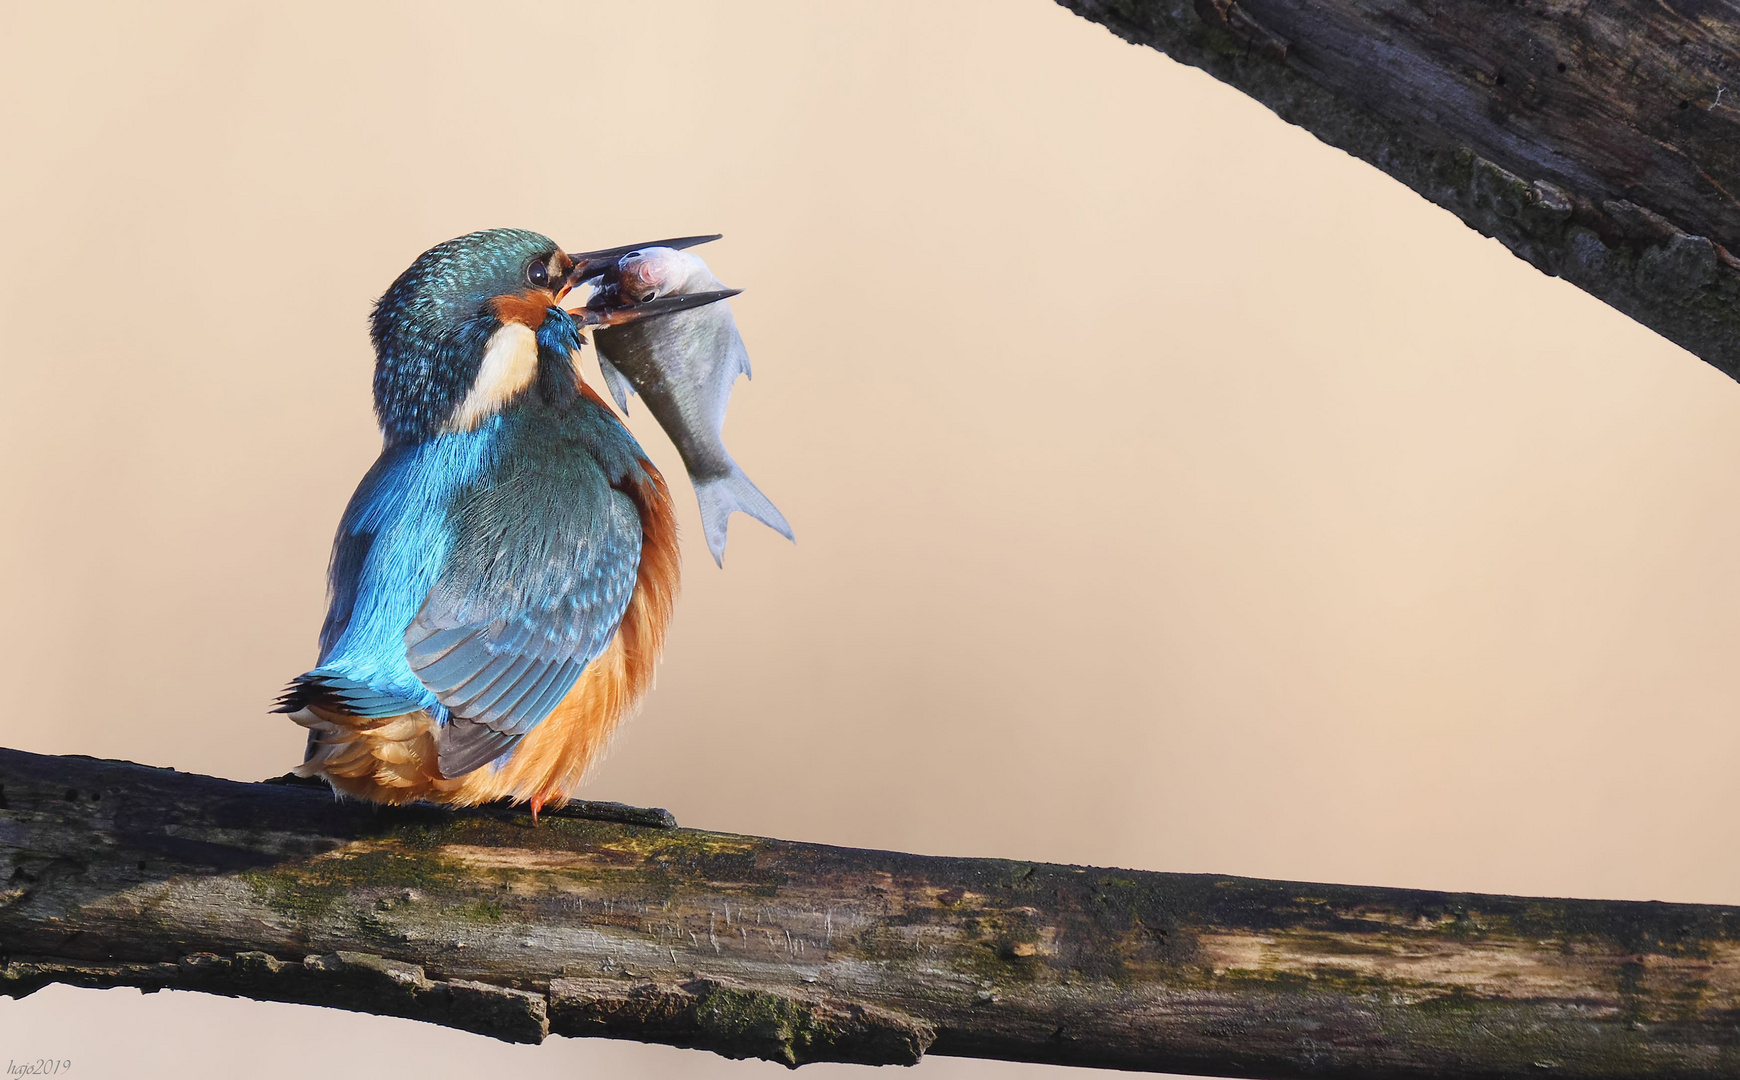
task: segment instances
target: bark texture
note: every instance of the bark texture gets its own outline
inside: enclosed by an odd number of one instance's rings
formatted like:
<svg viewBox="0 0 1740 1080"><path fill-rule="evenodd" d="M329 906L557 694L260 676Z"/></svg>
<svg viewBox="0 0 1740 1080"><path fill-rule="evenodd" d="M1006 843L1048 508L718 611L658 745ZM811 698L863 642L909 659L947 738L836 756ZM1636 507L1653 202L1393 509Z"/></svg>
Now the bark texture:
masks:
<svg viewBox="0 0 1740 1080"><path fill-rule="evenodd" d="M1713 0L1301 0L1058 0L1132 42L1154 47L1243 91L1283 117L1393 176L1548 274L1562 277L1740 379L1740 136L1740 8Z"/></svg>
<svg viewBox="0 0 1740 1080"><path fill-rule="evenodd" d="M46 985L169 987L410 1017L515 1041L590 1034L659 1042L786 1062L914 1063L924 1053L1253 1077L1730 1077L1740 1074L1740 908L1528 898L1310 884L866 851L680 829L659 813L598 804L535 824L520 810L379 809L335 802L324 790L289 784L246 784L127 763L0 752L0 993L19 997Z"/></svg>

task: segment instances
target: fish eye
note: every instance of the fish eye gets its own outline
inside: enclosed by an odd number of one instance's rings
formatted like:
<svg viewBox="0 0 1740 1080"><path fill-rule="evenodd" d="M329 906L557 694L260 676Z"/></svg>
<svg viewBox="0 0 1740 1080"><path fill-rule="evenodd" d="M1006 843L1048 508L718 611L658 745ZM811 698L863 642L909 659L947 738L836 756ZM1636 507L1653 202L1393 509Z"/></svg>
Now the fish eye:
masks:
<svg viewBox="0 0 1740 1080"><path fill-rule="evenodd" d="M531 285L537 288L548 288L550 278L547 260L539 259L529 264L525 272L526 279Z"/></svg>

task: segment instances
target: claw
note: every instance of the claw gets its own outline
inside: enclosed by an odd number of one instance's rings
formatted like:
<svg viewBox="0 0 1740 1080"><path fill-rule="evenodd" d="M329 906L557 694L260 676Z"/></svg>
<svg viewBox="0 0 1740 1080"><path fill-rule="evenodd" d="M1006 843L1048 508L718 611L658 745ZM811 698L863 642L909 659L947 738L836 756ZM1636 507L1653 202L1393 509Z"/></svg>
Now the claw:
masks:
<svg viewBox="0 0 1740 1080"><path fill-rule="evenodd" d="M723 234L711 234L667 239L568 255L574 265L568 277L569 285L574 286L602 275L623 256L640 249L655 247L683 249L720 239Z"/></svg>

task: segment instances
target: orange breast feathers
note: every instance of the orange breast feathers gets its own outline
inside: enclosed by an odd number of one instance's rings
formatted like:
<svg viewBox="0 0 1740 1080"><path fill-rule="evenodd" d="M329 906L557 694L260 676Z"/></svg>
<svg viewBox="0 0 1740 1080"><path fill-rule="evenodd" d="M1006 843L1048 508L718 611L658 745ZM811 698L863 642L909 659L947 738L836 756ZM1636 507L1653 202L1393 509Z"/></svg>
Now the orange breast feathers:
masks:
<svg viewBox="0 0 1740 1080"><path fill-rule="evenodd" d="M499 768L487 765L457 778L443 778L436 769L435 722L423 711L371 721L318 708L306 709L293 716L315 734L315 751L296 772L327 779L338 792L371 801L395 804L421 800L452 805L476 805L506 798L529 803L534 810L566 803L601 754L620 721L638 704L650 686L679 588L680 564L674 514L666 482L650 462L641 461L646 477L622 489L637 503L642 525L642 547L635 588L616 633L604 652L590 663L566 698L516 746L509 760ZM589 387L582 391L597 400Z"/></svg>

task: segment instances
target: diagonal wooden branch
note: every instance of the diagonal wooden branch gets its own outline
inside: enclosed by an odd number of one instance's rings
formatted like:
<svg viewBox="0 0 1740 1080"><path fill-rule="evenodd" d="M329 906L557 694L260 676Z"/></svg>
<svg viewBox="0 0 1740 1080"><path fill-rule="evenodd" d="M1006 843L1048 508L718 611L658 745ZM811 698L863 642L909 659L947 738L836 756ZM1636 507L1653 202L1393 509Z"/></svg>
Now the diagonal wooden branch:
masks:
<svg viewBox="0 0 1740 1080"><path fill-rule="evenodd" d="M1740 379L1740 46L1740 8L1702 0L1434 0L1058 0L1134 43L1152 46L1237 88L1323 140L1383 170L1543 271L1567 280L1695 353L1729 375Z"/></svg>
<svg viewBox="0 0 1740 1080"><path fill-rule="evenodd" d="M660 813L594 804L602 820L565 816L534 823L520 810L374 809L297 785L240 783L117 762L0 751L0 992L17 997L49 984L178 988L410 1017L521 1042L551 1034L626 1037L783 1061L913 1062L927 1052L1134 1069L1268 1077L1730 1077L1740 1073L1740 908L1540 899L1265 881L854 850L666 827Z"/></svg>

